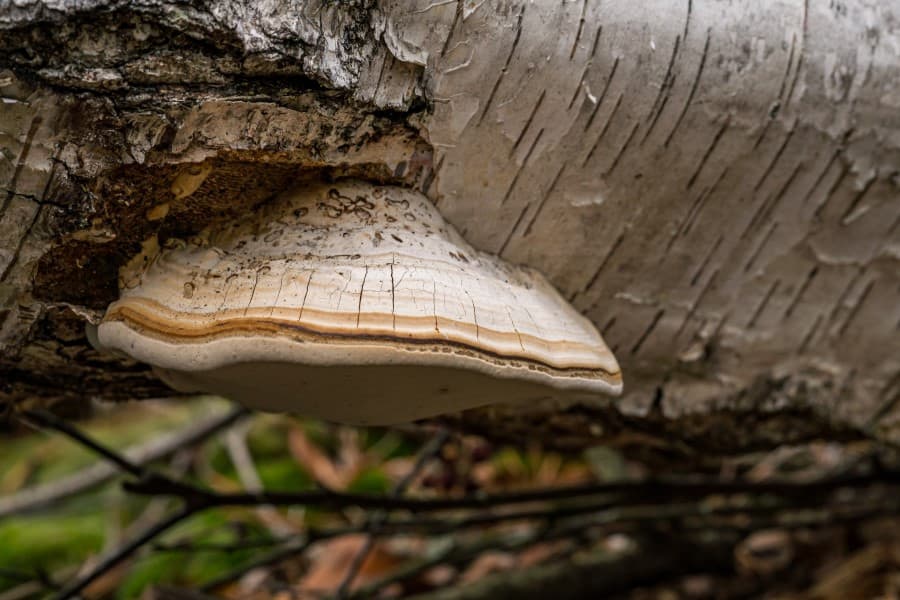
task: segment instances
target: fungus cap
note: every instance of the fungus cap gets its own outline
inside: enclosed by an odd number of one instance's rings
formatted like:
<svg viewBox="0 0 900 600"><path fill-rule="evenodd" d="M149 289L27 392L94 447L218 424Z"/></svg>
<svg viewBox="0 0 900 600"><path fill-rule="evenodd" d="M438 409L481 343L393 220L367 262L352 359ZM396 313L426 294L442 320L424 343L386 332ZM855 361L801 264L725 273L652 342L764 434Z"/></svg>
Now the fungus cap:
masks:
<svg viewBox="0 0 900 600"><path fill-rule="evenodd" d="M592 324L572 308L536 270L511 265L471 248L443 219L423 194L405 189L344 180L336 185L314 185L288 192L243 219L207 229L188 241L176 241L136 258L120 275L121 298L110 306L98 329L99 344L153 365L161 377L178 390L214 392L264 410L289 411L346 423L388 425L489 404L556 398L577 399L621 391L621 376L615 359Z"/></svg>

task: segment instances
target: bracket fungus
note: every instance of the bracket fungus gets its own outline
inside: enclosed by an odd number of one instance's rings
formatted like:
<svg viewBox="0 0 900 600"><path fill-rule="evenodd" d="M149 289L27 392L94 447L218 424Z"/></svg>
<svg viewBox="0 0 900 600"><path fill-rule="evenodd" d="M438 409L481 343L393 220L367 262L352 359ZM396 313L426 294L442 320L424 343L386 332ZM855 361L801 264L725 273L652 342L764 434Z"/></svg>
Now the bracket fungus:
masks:
<svg viewBox="0 0 900 600"><path fill-rule="evenodd" d="M571 307L540 274L474 250L448 225L424 195L412 190L347 180L331 185L312 185L285 193L239 221L209 227L194 238L147 251L121 270L121 298L110 306L97 331L100 345L153 365L160 377L177 390L214 392L264 410L289 411L340 422L371 425L404 422L483 405L555 398L579 400L622 390L617 362L592 324Z"/></svg>

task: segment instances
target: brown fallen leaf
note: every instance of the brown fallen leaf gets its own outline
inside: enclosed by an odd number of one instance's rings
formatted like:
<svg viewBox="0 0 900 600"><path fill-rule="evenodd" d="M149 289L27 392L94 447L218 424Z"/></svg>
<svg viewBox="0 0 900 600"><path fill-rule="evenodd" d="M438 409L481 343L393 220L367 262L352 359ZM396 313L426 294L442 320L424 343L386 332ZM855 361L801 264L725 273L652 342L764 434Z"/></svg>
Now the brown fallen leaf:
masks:
<svg viewBox="0 0 900 600"><path fill-rule="evenodd" d="M875 543L871 544L849 556L840 564L828 572L802 597L817 600L844 600L872 598L883 589L884 582L881 581L884 571L891 569L897 571L900 566L894 560L895 553L892 544Z"/></svg>
<svg viewBox="0 0 900 600"><path fill-rule="evenodd" d="M356 534L330 540L319 545L310 556L310 566L306 573L296 586L296 590L312 598L321 593L333 593L344 579L356 556L366 543L367 536L363 534ZM353 580L350 587L351 590L378 580L390 574L404 562L405 558L391 552L384 543L375 543L371 548Z"/></svg>
<svg viewBox="0 0 900 600"><path fill-rule="evenodd" d="M461 575L459 579L460 583L470 583L481 579L490 574L511 569L516 567L516 557L510 553L495 551L489 551L477 557Z"/></svg>
<svg viewBox="0 0 900 600"><path fill-rule="evenodd" d="M288 434L288 447L292 457L308 471L316 481L331 489L338 490L343 490L352 478L345 469L340 469L331 458L309 439L303 430L298 427L293 427Z"/></svg>

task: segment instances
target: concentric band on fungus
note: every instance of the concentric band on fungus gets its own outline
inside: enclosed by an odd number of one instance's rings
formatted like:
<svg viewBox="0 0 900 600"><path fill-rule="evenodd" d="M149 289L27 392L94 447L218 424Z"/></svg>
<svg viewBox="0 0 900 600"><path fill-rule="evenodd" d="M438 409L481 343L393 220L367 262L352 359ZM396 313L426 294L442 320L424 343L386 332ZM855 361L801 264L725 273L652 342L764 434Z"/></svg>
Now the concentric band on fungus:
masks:
<svg viewBox="0 0 900 600"><path fill-rule="evenodd" d="M542 362L530 357L494 353L461 341L451 339L385 335L381 334L350 333L321 330L295 322L276 319L246 318L218 318L205 326L187 323L187 319L179 319L179 315L154 302L143 299L139 300L131 298L129 302L132 306L139 302L153 308L156 314L170 313L168 319L157 318L149 311L136 310L130 306L111 307L104 320L108 322L121 322L142 335L166 341L189 340L193 342L226 337L236 337L244 333L251 333L255 336L264 335L338 344L345 343L351 344L386 342L413 351L450 352L479 358L483 360L508 366L512 363L531 370L538 370L546 373L581 378L602 377L614 384L621 384L621 372L609 371L598 366L580 366L562 367Z"/></svg>

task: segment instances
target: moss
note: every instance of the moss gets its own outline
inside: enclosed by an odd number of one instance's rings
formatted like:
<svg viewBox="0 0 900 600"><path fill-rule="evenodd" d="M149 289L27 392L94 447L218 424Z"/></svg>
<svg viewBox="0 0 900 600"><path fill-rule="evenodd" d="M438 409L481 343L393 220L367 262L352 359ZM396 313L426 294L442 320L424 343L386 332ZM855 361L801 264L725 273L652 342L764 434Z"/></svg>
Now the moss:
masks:
<svg viewBox="0 0 900 600"><path fill-rule="evenodd" d="M381 468L373 467L362 470L348 485L347 491L353 493L376 494L381 494L389 492L391 488L391 481Z"/></svg>
<svg viewBox="0 0 900 600"><path fill-rule="evenodd" d="M83 560L88 554L99 551L104 543L105 515L98 512L79 512L68 514L17 517L0 522L0 564L9 569L33 570L37 564L48 573L65 565Z"/></svg>
<svg viewBox="0 0 900 600"><path fill-rule="evenodd" d="M272 491L295 492L309 490L315 487L313 478L290 457L266 461L257 465L259 476L265 488Z"/></svg>

